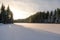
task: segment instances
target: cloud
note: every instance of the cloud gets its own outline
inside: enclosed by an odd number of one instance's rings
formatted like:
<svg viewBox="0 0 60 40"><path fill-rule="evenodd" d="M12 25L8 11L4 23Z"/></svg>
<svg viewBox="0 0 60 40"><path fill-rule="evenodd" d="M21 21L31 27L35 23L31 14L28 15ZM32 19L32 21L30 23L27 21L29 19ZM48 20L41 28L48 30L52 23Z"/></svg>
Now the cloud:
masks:
<svg viewBox="0 0 60 40"><path fill-rule="evenodd" d="M60 0L0 0L0 8L2 3L7 7L9 4L10 8L12 10L12 12L14 12L13 14L15 15L15 17L17 17L18 18L18 16L16 16L16 15L18 11L18 14L20 16L20 11L24 11L25 13L23 13L25 16L29 16L38 11L47 11L48 9L50 11L56 9L56 8L60 8ZM16 12L16 14L14 14ZM14 11L15 10L15 11ZM27 12L27 13L26 13ZM25 15L26 14L26 15Z"/></svg>
<svg viewBox="0 0 60 40"><path fill-rule="evenodd" d="M59 6L60 2L60 0L0 0L0 4L1 3L3 2L5 5L9 5L8 4L13 7L19 10L29 11L30 12L40 11L43 10L41 11L48 10L52 10L58 8L60 8L60 4Z"/></svg>

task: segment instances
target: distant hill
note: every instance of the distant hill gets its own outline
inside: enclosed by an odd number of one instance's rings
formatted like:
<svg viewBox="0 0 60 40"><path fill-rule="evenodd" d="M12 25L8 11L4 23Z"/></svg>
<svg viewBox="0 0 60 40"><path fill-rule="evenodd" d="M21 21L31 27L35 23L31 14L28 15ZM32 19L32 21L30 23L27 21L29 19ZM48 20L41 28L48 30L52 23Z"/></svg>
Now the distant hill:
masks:
<svg viewBox="0 0 60 40"><path fill-rule="evenodd" d="M14 20L14 22L18 22L29 23L60 23L60 9L58 8L53 11L49 12L50 11L45 12L41 12L41 11L36 13L33 15L32 15L29 17L25 19L22 19Z"/></svg>

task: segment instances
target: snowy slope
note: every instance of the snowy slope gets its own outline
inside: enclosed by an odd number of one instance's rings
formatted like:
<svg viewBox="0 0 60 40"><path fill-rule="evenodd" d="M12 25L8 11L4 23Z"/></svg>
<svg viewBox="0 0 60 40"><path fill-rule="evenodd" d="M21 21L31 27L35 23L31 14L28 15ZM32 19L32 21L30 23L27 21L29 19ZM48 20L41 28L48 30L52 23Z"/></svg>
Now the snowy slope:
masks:
<svg viewBox="0 0 60 40"><path fill-rule="evenodd" d="M16 23L14 24L0 24L0 40L60 40L60 24L39 24L25 23Z"/></svg>

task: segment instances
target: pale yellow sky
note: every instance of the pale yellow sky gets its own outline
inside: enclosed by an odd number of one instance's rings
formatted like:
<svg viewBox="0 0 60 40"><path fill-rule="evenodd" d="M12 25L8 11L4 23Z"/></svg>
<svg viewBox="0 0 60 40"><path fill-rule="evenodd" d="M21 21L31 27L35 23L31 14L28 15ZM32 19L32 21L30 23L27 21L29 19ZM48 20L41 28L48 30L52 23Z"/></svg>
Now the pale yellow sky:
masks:
<svg viewBox="0 0 60 40"><path fill-rule="evenodd" d="M7 7L7 5L9 5L11 10L12 11L14 16L13 15L14 19L23 19L29 17L31 15L32 15L38 11L42 11L46 10L44 11L50 10L48 11L53 10L57 8L60 8L60 4L59 6L60 2L60 0L0 0L0 8L2 3Z"/></svg>
<svg viewBox="0 0 60 40"><path fill-rule="evenodd" d="M33 3L32 6L30 6L26 3L18 1L8 0L10 1L6 0L0 0L1 4L0 2L0 8L2 3L7 7L9 4L11 11L12 11L14 16L13 15L14 19L23 19L28 17L34 13L33 7L32 9Z"/></svg>

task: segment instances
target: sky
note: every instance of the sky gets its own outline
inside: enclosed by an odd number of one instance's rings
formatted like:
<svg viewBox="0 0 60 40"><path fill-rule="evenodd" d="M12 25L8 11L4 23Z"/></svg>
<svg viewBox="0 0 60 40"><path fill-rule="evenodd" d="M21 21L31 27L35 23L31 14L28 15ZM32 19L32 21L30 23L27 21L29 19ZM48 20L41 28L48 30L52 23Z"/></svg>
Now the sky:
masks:
<svg viewBox="0 0 60 40"><path fill-rule="evenodd" d="M53 10L57 8L60 8L60 4L59 6L60 3L60 0L0 0L0 8L2 3L7 7L9 4L11 11L12 11L14 16L13 15L14 19L23 19L29 17L29 16L34 14L39 11L45 11L49 10L49 11Z"/></svg>

